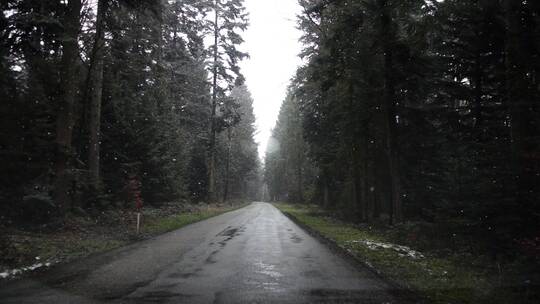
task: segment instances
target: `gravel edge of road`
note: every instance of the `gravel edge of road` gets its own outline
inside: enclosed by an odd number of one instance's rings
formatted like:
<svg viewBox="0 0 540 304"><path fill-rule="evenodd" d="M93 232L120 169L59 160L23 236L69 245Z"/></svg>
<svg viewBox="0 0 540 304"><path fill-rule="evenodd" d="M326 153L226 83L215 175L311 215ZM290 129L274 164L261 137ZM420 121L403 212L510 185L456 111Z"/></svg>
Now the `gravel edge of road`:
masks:
<svg viewBox="0 0 540 304"><path fill-rule="evenodd" d="M412 303L422 304L429 303L426 299L408 287L386 276L377 269L364 261L359 257L348 250L342 247L335 241L325 236L318 231L307 225L290 213L276 208L283 214L301 228L305 230L309 234L319 240L334 252L346 260L358 270L367 270L379 279L390 286L391 288L390 292L397 297Z"/></svg>

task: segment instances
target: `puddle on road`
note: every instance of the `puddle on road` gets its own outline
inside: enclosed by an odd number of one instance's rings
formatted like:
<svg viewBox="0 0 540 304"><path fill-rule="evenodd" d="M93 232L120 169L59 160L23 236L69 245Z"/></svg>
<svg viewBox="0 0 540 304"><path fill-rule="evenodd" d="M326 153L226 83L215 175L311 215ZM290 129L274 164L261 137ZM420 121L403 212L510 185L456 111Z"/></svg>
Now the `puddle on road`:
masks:
<svg viewBox="0 0 540 304"><path fill-rule="evenodd" d="M275 266L274 265L266 264L262 262L258 262L254 264L257 268L256 272L262 274L269 276L276 279L284 276L279 272L275 270Z"/></svg>
<svg viewBox="0 0 540 304"><path fill-rule="evenodd" d="M129 297L128 300L133 300L140 303L141 302L156 303L174 301L184 301L193 297L193 295L167 291L168 290L158 290L146 292L140 296L134 297Z"/></svg>
<svg viewBox="0 0 540 304"><path fill-rule="evenodd" d="M244 226L237 227L227 226L224 230L215 235L217 236L215 237L224 237L226 238L222 240L217 243L222 247L225 247L228 241L239 235L246 230Z"/></svg>
<svg viewBox="0 0 540 304"><path fill-rule="evenodd" d="M312 278L316 278L321 277L323 276L321 272L317 270L308 270L310 271L305 271L301 273L302 276Z"/></svg>
<svg viewBox="0 0 540 304"><path fill-rule="evenodd" d="M197 275L196 272L188 272L184 273L173 273L167 276L168 278L177 279L181 278L182 279L186 279Z"/></svg>
<svg viewBox="0 0 540 304"><path fill-rule="evenodd" d="M302 238L295 234L294 234L289 238L293 241L292 242L297 244L302 242L303 240Z"/></svg>
<svg viewBox="0 0 540 304"><path fill-rule="evenodd" d="M279 289L279 284L275 282L264 282L262 283L262 287L264 290L271 291L278 291L282 289L280 287Z"/></svg>
<svg viewBox="0 0 540 304"><path fill-rule="evenodd" d="M241 226L240 227L236 227L228 226L222 231L215 235L218 236L233 237L237 235L238 235L245 230L245 227Z"/></svg>

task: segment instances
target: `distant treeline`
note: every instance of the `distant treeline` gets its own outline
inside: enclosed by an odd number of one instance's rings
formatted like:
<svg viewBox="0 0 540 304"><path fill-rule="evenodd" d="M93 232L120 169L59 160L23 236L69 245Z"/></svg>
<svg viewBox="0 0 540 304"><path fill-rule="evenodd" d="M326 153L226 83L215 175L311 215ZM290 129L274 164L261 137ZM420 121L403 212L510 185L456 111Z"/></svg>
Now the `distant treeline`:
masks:
<svg viewBox="0 0 540 304"><path fill-rule="evenodd" d="M461 227L464 234L485 235L494 240L514 241L538 238L540 214L540 1L503 0L499 1L465 0L428 1L414 0L341 0L330 1L300 0L304 9L298 22L303 34L305 65L299 69L283 105L266 156L266 180L272 200L316 203L332 209L355 221L374 221L382 218L393 225L407 220L450 224Z"/></svg>
<svg viewBox="0 0 540 304"><path fill-rule="evenodd" d="M135 1L113 0L85 1L79 0L59 1L7 0L0 3L0 97L2 101L0 127L1 156L0 171L0 214L13 218L31 219L34 215L46 221L53 214L62 215L74 210L99 210L129 201L128 179L140 181L142 196L146 204L183 199L198 202L257 197L259 187L259 163L254 135L254 117L251 98L238 67L238 62L248 55L236 49L242 41L240 34L247 26L247 17L241 0L219 1ZM215 42L208 46L205 39Z"/></svg>

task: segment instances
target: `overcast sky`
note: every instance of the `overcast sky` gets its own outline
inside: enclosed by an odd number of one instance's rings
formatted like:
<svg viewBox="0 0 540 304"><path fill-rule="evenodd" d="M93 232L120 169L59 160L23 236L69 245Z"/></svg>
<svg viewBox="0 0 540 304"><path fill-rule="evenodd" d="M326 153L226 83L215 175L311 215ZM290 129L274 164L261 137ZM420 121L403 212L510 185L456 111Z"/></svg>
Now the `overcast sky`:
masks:
<svg viewBox="0 0 540 304"><path fill-rule="evenodd" d="M258 133L255 140L259 143L259 154L263 157L270 132L276 121L280 106L285 96L287 85L302 61L297 57L301 49L301 45L298 41L301 34L296 28L296 15L300 12L300 8L296 0L245 0L245 5L250 15L250 26L243 36L245 43L241 48L249 53L251 58L242 62L241 68L246 80L247 85L254 99L254 108L257 119Z"/></svg>

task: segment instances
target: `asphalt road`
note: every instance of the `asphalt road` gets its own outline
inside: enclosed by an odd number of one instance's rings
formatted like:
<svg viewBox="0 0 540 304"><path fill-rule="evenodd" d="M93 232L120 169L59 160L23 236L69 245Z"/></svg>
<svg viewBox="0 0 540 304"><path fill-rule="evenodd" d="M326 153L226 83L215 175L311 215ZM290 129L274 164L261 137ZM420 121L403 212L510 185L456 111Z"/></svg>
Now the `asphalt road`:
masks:
<svg viewBox="0 0 540 304"><path fill-rule="evenodd" d="M391 288L368 271L360 269L333 252L299 227L269 203L253 203L247 207L212 218L157 237L109 252L55 268L49 272L32 279L23 279L0 286L0 303L270 303L404 303L392 295Z"/></svg>

